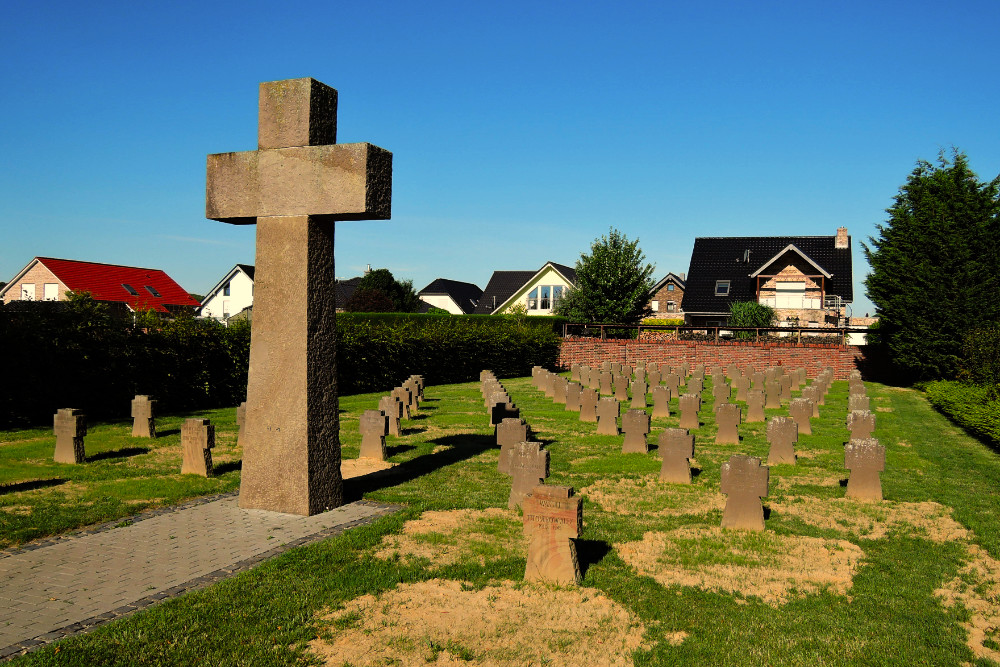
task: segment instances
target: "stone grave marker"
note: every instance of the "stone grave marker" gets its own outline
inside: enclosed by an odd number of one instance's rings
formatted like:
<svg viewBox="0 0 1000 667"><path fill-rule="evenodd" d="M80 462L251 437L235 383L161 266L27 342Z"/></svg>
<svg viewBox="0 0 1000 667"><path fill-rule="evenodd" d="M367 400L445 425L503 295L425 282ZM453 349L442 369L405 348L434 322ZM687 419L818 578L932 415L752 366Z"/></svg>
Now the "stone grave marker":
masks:
<svg viewBox="0 0 1000 667"><path fill-rule="evenodd" d="M591 370L589 380L586 386L592 390L599 391L600 387L601 377L604 371L600 371L595 368Z"/></svg>
<svg viewBox="0 0 1000 667"><path fill-rule="evenodd" d="M713 386L713 411L717 410L719 406L730 403L730 390L729 385L722 383L723 384Z"/></svg>
<svg viewBox="0 0 1000 667"><path fill-rule="evenodd" d="M755 371L751 378L751 385L750 389L755 390L759 390L764 391L766 390L765 386L766 378L765 374L759 371Z"/></svg>
<svg viewBox="0 0 1000 667"><path fill-rule="evenodd" d="M84 440L87 433L87 424L86 417L82 410L69 408L58 409L54 416L54 434L56 438L56 443L53 458L54 463L78 464L86 462Z"/></svg>
<svg viewBox="0 0 1000 667"><path fill-rule="evenodd" d="M848 414L847 419L847 427L850 431L850 440L863 440L871 438L875 429L875 415L869 411L855 411Z"/></svg>
<svg viewBox="0 0 1000 667"><path fill-rule="evenodd" d="M650 386L655 387L661 385L662 377L660 372L654 370L648 373L648 382Z"/></svg>
<svg viewBox="0 0 1000 667"><path fill-rule="evenodd" d="M690 367L687 361L683 361L678 367L679 371L679 376L683 377L687 377L690 371Z"/></svg>
<svg viewBox="0 0 1000 667"><path fill-rule="evenodd" d="M620 402L624 402L628 401L628 378L624 375L615 375L613 379L614 381L614 398Z"/></svg>
<svg viewBox="0 0 1000 667"><path fill-rule="evenodd" d="M597 422L597 407L599 400L599 396L596 390L588 388L581 391L580 406L580 421L589 422Z"/></svg>
<svg viewBox="0 0 1000 667"><path fill-rule="evenodd" d="M742 375L742 372L737 364L731 362L726 368L726 377L731 381L735 380L738 376Z"/></svg>
<svg viewBox="0 0 1000 667"><path fill-rule="evenodd" d="M543 373L541 377L541 389L547 398L554 398L554 387L557 376L556 374L546 370Z"/></svg>
<svg viewBox="0 0 1000 667"><path fill-rule="evenodd" d="M738 429L741 419L741 409L739 405L727 403L719 406L716 410L716 417L718 428L715 440L716 444L739 444L739 436Z"/></svg>
<svg viewBox="0 0 1000 667"><path fill-rule="evenodd" d="M694 455L694 435L681 428L668 428L660 433L658 440L658 452L662 460L659 480L667 482L686 484L690 484L692 479L690 464L690 460Z"/></svg>
<svg viewBox="0 0 1000 667"><path fill-rule="evenodd" d="M614 389L612 385L612 374L609 372L602 372L600 376L600 387L599 394L609 396L614 394Z"/></svg>
<svg viewBox="0 0 1000 667"><path fill-rule="evenodd" d="M747 398L747 394L750 386L750 378L745 375L741 375L736 378L734 382L737 391L736 396L736 400L746 402Z"/></svg>
<svg viewBox="0 0 1000 667"><path fill-rule="evenodd" d="M756 371L755 367L751 364L745 364L742 368L743 373L748 379L752 380L753 375Z"/></svg>
<svg viewBox="0 0 1000 667"><path fill-rule="evenodd" d="M622 429L625 434L622 453L648 453L647 436L650 430L650 416L644 409L628 409L622 418Z"/></svg>
<svg viewBox="0 0 1000 667"><path fill-rule="evenodd" d="M698 416L698 411L700 407L700 398L695 394L686 393L679 398L679 409L681 414L679 427L683 429L699 429L700 423Z"/></svg>
<svg viewBox="0 0 1000 667"><path fill-rule="evenodd" d="M409 390L403 387L395 387L391 393L391 396L397 399L402 404L402 415L404 419L410 419L410 409ZM489 400L487 397L487 406Z"/></svg>
<svg viewBox="0 0 1000 667"><path fill-rule="evenodd" d="M686 393L691 394L700 394L704 388L702 377L695 375L688 379L686 386Z"/></svg>
<svg viewBox="0 0 1000 667"><path fill-rule="evenodd" d="M660 367L660 363L656 362L648 362L647 365L647 373L654 372L660 372L661 368Z"/></svg>
<svg viewBox="0 0 1000 667"><path fill-rule="evenodd" d="M532 366L532 371L533 385L537 386L536 379L543 367L539 365ZM492 376L492 371L485 370L481 371L480 380L484 379L484 374L491 374Z"/></svg>
<svg viewBox="0 0 1000 667"><path fill-rule="evenodd" d="M590 384L591 369L587 366L582 366L580 370L580 377L578 381L582 387L588 387Z"/></svg>
<svg viewBox="0 0 1000 667"><path fill-rule="evenodd" d="M525 580L546 582L561 585L580 584L581 572L573 539L578 537L582 529L582 499L575 497L573 487L538 485L523 501L523 530L529 541Z"/></svg>
<svg viewBox="0 0 1000 667"><path fill-rule="evenodd" d="M789 416L796 422L797 428L797 432L806 435L812 435L810 418L813 416L813 404L811 399L802 397L792 399L789 406Z"/></svg>
<svg viewBox="0 0 1000 667"><path fill-rule="evenodd" d="M181 431L182 463L181 474L193 474L210 478L213 474L213 463L211 451L215 444L215 428L208 419L189 418L182 424Z"/></svg>
<svg viewBox="0 0 1000 667"><path fill-rule="evenodd" d="M541 444L537 442L520 442L513 445L510 457L510 466L512 478L512 485L508 503L509 509L514 509L522 505L525 496L549 476L549 452L540 448Z"/></svg>
<svg viewBox="0 0 1000 667"><path fill-rule="evenodd" d="M781 407L780 397L781 393L781 389L780 384L776 381L765 382L765 408L772 409Z"/></svg>
<svg viewBox="0 0 1000 667"><path fill-rule="evenodd" d="M864 383L859 379L851 379L849 382L849 395L866 395L866 389Z"/></svg>
<svg viewBox="0 0 1000 667"><path fill-rule="evenodd" d="M511 459L513 452L514 445L521 442L526 442L530 440L530 430L527 424L521 418L505 418L496 428L496 441L500 449L498 465L498 472L510 475L512 474Z"/></svg>
<svg viewBox="0 0 1000 667"><path fill-rule="evenodd" d="M490 412L491 420L491 426L495 427L505 419L510 418L519 418L519 408L509 403L499 402L492 407Z"/></svg>
<svg viewBox="0 0 1000 667"><path fill-rule="evenodd" d="M878 440L873 438L867 438L859 440L852 440L845 447L845 468L850 470L847 488L846 497L863 500L882 500L883 496L881 487L880 472L885 468L885 448L880 445Z"/></svg>
<svg viewBox="0 0 1000 667"><path fill-rule="evenodd" d="M560 376L556 376L553 381L553 402L559 404L566 404L566 394L568 382L566 379Z"/></svg>
<svg viewBox="0 0 1000 667"><path fill-rule="evenodd" d="M651 393L653 404L652 418L666 418L670 417L670 410L669 405L670 395L670 391L667 387L661 386L654 386Z"/></svg>
<svg viewBox="0 0 1000 667"><path fill-rule="evenodd" d="M131 403L131 415L133 419L132 437L156 438L155 419L156 400L151 400L148 395L136 395Z"/></svg>
<svg viewBox="0 0 1000 667"><path fill-rule="evenodd" d="M390 395L381 397L379 404L379 411L383 413L387 418L388 422L388 434L397 437L401 435L400 420L402 413L402 406L398 399Z"/></svg>
<svg viewBox="0 0 1000 667"><path fill-rule="evenodd" d="M818 400L818 392L816 387L811 385L803 388L800 395L803 398L809 399L812 404L813 412L812 417L819 417ZM800 428L800 433L801 432L801 425Z"/></svg>
<svg viewBox="0 0 1000 667"><path fill-rule="evenodd" d="M747 413L745 421L748 423L765 422L764 403L764 391L753 389L747 392Z"/></svg>
<svg viewBox="0 0 1000 667"><path fill-rule="evenodd" d="M778 380L780 388L780 400L786 403L791 400L791 393L792 379L790 375L782 374Z"/></svg>
<svg viewBox="0 0 1000 667"><path fill-rule="evenodd" d="M676 398L680 396L679 389L679 383L680 377L678 374L671 372L666 375L664 379L664 384L670 393L670 398Z"/></svg>
<svg viewBox="0 0 1000 667"><path fill-rule="evenodd" d="M797 441L798 433L798 425L794 419L783 417L772 417L767 424L767 437L770 444L768 459L768 465L781 464L796 464L794 445Z"/></svg>
<svg viewBox="0 0 1000 667"><path fill-rule="evenodd" d="M648 389L644 380L638 379L633 382L631 387L632 393L631 408L639 408L644 410L647 405L646 396Z"/></svg>
<svg viewBox="0 0 1000 667"><path fill-rule="evenodd" d="M848 412L861 411L870 411L870 400L868 396L859 394L853 394L848 397Z"/></svg>
<svg viewBox="0 0 1000 667"><path fill-rule="evenodd" d="M580 383L571 382L567 384L566 390L565 411L579 411L580 405L581 392L583 388Z"/></svg>
<svg viewBox="0 0 1000 667"><path fill-rule="evenodd" d="M581 363L571 363L571 381L578 382L580 381L581 373Z"/></svg>
<svg viewBox="0 0 1000 667"><path fill-rule="evenodd" d="M730 457L729 461L722 464L721 471L721 490L727 497L721 526L725 528L764 531L764 516L761 498L768 496L769 468L760 465L760 458L737 454Z"/></svg>
<svg viewBox="0 0 1000 667"><path fill-rule="evenodd" d="M620 404L618 400L612 397L605 397L600 400L597 406L597 433L604 435L619 435L617 420L620 414Z"/></svg>
<svg viewBox="0 0 1000 667"><path fill-rule="evenodd" d="M360 418L359 427L362 438L359 457L380 460L385 460L386 456L385 437L388 432L388 418L378 410L365 410Z"/></svg>

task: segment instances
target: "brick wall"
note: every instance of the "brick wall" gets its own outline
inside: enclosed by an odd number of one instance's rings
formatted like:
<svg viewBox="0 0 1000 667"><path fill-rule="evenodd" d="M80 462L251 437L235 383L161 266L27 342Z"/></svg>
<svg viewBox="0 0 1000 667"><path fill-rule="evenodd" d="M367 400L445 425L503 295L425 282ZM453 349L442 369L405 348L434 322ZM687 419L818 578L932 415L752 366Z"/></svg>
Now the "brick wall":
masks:
<svg viewBox="0 0 1000 667"><path fill-rule="evenodd" d="M652 313L651 317L663 319L684 319L682 300L684 292L680 287L670 282L668 282L650 298L650 308L653 301L658 301L658 309ZM672 313L667 311L667 301L675 301L675 309ZM668 289L673 286L673 290Z"/></svg>
<svg viewBox="0 0 1000 667"><path fill-rule="evenodd" d="M23 284L31 284L35 285L35 300L39 301L44 300L44 283L57 283L57 300L66 300L66 288L54 275L51 271L39 262L33 267L5 293L3 299L4 303L21 299Z"/></svg>
<svg viewBox="0 0 1000 667"><path fill-rule="evenodd" d="M809 377L813 377L824 368L833 367L835 379L846 379L851 370L860 369L865 379L870 379L863 348L855 346L842 347L838 346L806 345L801 346L752 343L719 344L679 341L602 340L591 338L566 337L562 340L559 362L562 367L568 369L572 363L581 363L593 366L609 361L632 365L640 361L678 365L685 360L692 365L700 363L708 367L715 365L726 366L731 363L751 364L758 368L781 365L790 368L805 367Z"/></svg>

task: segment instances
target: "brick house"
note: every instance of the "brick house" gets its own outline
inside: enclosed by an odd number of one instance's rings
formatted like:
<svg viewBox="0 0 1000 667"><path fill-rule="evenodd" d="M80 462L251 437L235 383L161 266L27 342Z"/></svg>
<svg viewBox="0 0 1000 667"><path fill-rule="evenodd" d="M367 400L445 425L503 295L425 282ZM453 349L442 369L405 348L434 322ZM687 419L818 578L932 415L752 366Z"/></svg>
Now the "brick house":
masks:
<svg viewBox="0 0 1000 667"><path fill-rule="evenodd" d="M685 288L685 274L678 275L671 272L653 286L648 306L652 313L651 317L658 319L684 319L683 301Z"/></svg>
<svg viewBox="0 0 1000 667"><path fill-rule="evenodd" d="M730 304L736 302L755 301L775 308L779 325L824 327L846 325L846 309L853 301L853 277L851 239L846 228L841 226L833 236L759 237L696 237L687 279L684 300L686 324L711 326L726 323Z"/></svg>
<svg viewBox="0 0 1000 667"><path fill-rule="evenodd" d="M193 312L201 305L162 270L44 257L36 257L0 290L3 303L14 301L66 301L68 291L89 292L96 301L105 302L131 312L150 310L163 314L177 314L184 311Z"/></svg>

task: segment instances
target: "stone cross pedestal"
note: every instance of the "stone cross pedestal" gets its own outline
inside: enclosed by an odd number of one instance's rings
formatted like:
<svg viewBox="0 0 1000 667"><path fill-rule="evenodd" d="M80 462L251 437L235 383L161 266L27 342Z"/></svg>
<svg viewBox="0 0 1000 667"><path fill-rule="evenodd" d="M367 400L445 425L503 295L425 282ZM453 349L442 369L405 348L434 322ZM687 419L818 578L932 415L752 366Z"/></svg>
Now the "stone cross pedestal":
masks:
<svg viewBox="0 0 1000 667"><path fill-rule="evenodd" d="M579 420L586 422L597 422L597 406L599 401L598 392L594 389L588 388L581 391L580 406L580 413Z"/></svg>
<svg viewBox="0 0 1000 667"><path fill-rule="evenodd" d="M573 487L540 485L535 487L523 502L523 530L529 541L528 555L525 576L525 581L541 581L564 585L578 584L582 578L573 539L578 537L582 529L582 499L575 497Z"/></svg>
<svg viewBox="0 0 1000 667"><path fill-rule="evenodd" d="M775 417L767 422L767 437L770 444L768 459L768 465L779 464L796 464L794 445L797 441L798 433L798 427L795 419L783 417Z"/></svg>
<svg viewBox="0 0 1000 667"><path fill-rule="evenodd" d="M618 400L610 397L606 397L601 399L598 404L596 413L598 422L597 433L604 435L619 435L617 420L620 414L620 404Z"/></svg>
<svg viewBox="0 0 1000 667"><path fill-rule="evenodd" d="M381 397L379 404L379 409L388 419L388 435L401 436L400 418L402 417L402 405L397 398L390 395Z"/></svg>
<svg viewBox="0 0 1000 667"><path fill-rule="evenodd" d="M208 419L189 418L182 424L181 431L182 461L181 474L193 474L208 477L213 476L213 463L211 451L215 444L215 428Z"/></svg>
<svg viewBox="0 0 1000 667"><path fill-rule="evenodd" d="M509 510L520 506L526 495L530 493L534 487L543 483L545 478L549 477L549 461L550 455L548 451L541 449L541 444L537 442L519 442L512 446L510 457L510 467L512 478L512 485L508 503Z"/></svg>
<svg viewBox="0 0 1000 667"><path fill-rule="evenodd" d="M384 461L386 457L385 437L388 432L388 417L378 410L366 410L361 416L359 422L359 430L362 436L359 455L360 458L369 458Z"/></svg>
<svg viewBox="0 0 1000 667"><path fill-rule="evenodd" d="M312 78L261 83L259 93L258 151L209 155L207 165L206 218L237 224L257 224L255 289L247 397L247 430L243 453L239 507L311 515L343 504L336 369L334 220L389 219L391 204L392 153L368 143L336 144L337 91Z"/></svg>
<svg viewBox="0 0 1000 667"><path fill-rule="evenodd" d="M131 415L133 419L132 437L156 438L155 421L155 413L156 401L151 399L146 395L136 395L131 404Z"/></svg>
<svg viewBox="0 0 1000 667"><path fill-rule="evenodd" d="M85 462L85 449L84 438L87 433L87 422L83 410L68 408L57 410L54 416L54 433L56 437L56 444L52 461L58 463L77 464Z"/></svg>
<svg viewBox="0 0 1000 667"><path fill-rule="evenodd" d="M729 404L728 403L719 406L716 410L716 419L718 427L715 444L739 444L739 436L738 429L741 419L741 408L736 404Z"/></svg>
<svg viewBox="0 0 1000 667"><path fill-rule="evenodd" d="M622 453L648 453L647 436L650 430L650 416L644 409L628 409L622 419L622 429L625 434L623 444Z"/></svg>
<svg viewBox="0 0 1000 667"><path fill-rule="evenodd" d="M670 395L670 390L664 386L654 386L651 393L653 402L652 418L666 418L670 417L670 409L669 405Z"/></svg>
<svg viewBox="0 0 1000 667"><path fill-rule="evenodd" d="M850 440L863 440L871 438L876 426L875 414L868 411L856 411L848 414L847 419L847 427L850 431Z"/></svg>
<svg viewBox="0 0 1000 667"><path fill-rule="evenodd" d="M679 398L679 409L681 414L679 427L683 429L695 429L699 428L700 424L698 413L700 406L700 398L695 394L686 393Z"/></svg>
<svg viewBox="0 0 1000 667"><path fill-rule="evenodd" d="M814 409L814 405L811 399L799 397L791 400L789 407L789 415L797 423L797 432L801 434L808 435L812 434L810 420L813 414Z"/></svg>
<svg viewBox="0 0 1000 667"><path fill-rule="evenodd" d="M851 470L847 486L846 497L864 500L882 500L883 496L881 487L880 472L885 468L885 448L879 444L878 439L871 438L862 440L853 440L845 446L845 468Z"/></svg>
<svg viewBox="0 0 1000 667"><path fill-rule="evenodd" d="M574 382L568 383L566 388L565 411L580 411L580 401L582 388L581 384Z"/></svg>
<svg viewBox="0 0 1000 667"><path fill-rule="evenodd" d="M764 403L764 391L753 389L747 392L747 413L745 421L749 423L765 422Z"/></svg>
<svg viewBox="0 0 1000 667"><path fill-rule="evenodd" d="M658 443L658 451L662 461L659 480L668 482L687 484L691 483L690 459L694 457L694 435L688 433L687 429L675 428L668 428L659 434Z"/></svg>
<svg viewBox="0 0 1000 667"><path fill-rule="evenodd" d="M511 457L514 445L520 442L529 441L529 429L526 423L521 418L506 418L496 428L496 444L501 448L498 465L498 472L511 475Z"/></svg>
<svg viewBox="0 0 1000 667"><path fill-rule="evenodd" d="M761 466L759 458L742 455L732 455L728 462L723 463L721 469L721 491L728 496L721 525L724 528L764 531L764 516L761 498L768 495L769 469Z"/></svg>

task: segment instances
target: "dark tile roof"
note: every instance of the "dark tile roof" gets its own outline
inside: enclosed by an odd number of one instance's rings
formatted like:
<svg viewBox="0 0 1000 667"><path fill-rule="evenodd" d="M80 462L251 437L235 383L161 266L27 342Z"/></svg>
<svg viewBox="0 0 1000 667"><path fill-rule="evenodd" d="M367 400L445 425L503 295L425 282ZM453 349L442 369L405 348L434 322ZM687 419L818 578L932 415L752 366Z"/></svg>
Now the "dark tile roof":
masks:
<svg viewBox="0 0 1000 667"><path fill-rule="evenodd" d="M838 295L848 302L853 302L853 283L851 241L849 236L846 249L835 249L835 236L783 236L779 237L701 237L695 239L685 287L683 306L685 313L727 313L731 302L756 300L756 278L750 277L791 243L832 277L826 281L828 295ZM715 296L716 280L731 280L728 297Z"/></svg>
<svg viewBox="0 0 1000 667"><path fill-rule="evenodd" d="M505 302L537 273L537 271L495 271L481 296L478 304L473 313L478 314L492 314L494 310Z"/></svg>
<svg viewBox="0 0 1000 667"><path fill-rule="evenodd" d="M572 283L576 284L576 272L574 268L564 265L553 262L547 262L554 267L565 277Z"/></svg>
<svg viewBox="0 0 1000 667"><path fill-rule="evenodd" d="M356 277L345 280L337 280L335 284L335 307L340 309L344 308L347 302L353 294L362 278L360 277Z"/></svg>
<svg viewBox="0 0 1000 667"><path fill-rule="evenodd" d="M236 265L252 280L254 280L255 270L255 265L241 264Z"/></svg>
<svg viewBox="0 0 1000 667"><path fill-rule="evenodd" d="M467 314L473 313L483 293L475 284L442 278L438 278L418 292L418 296L423 295L447 295Z"/></svg>

